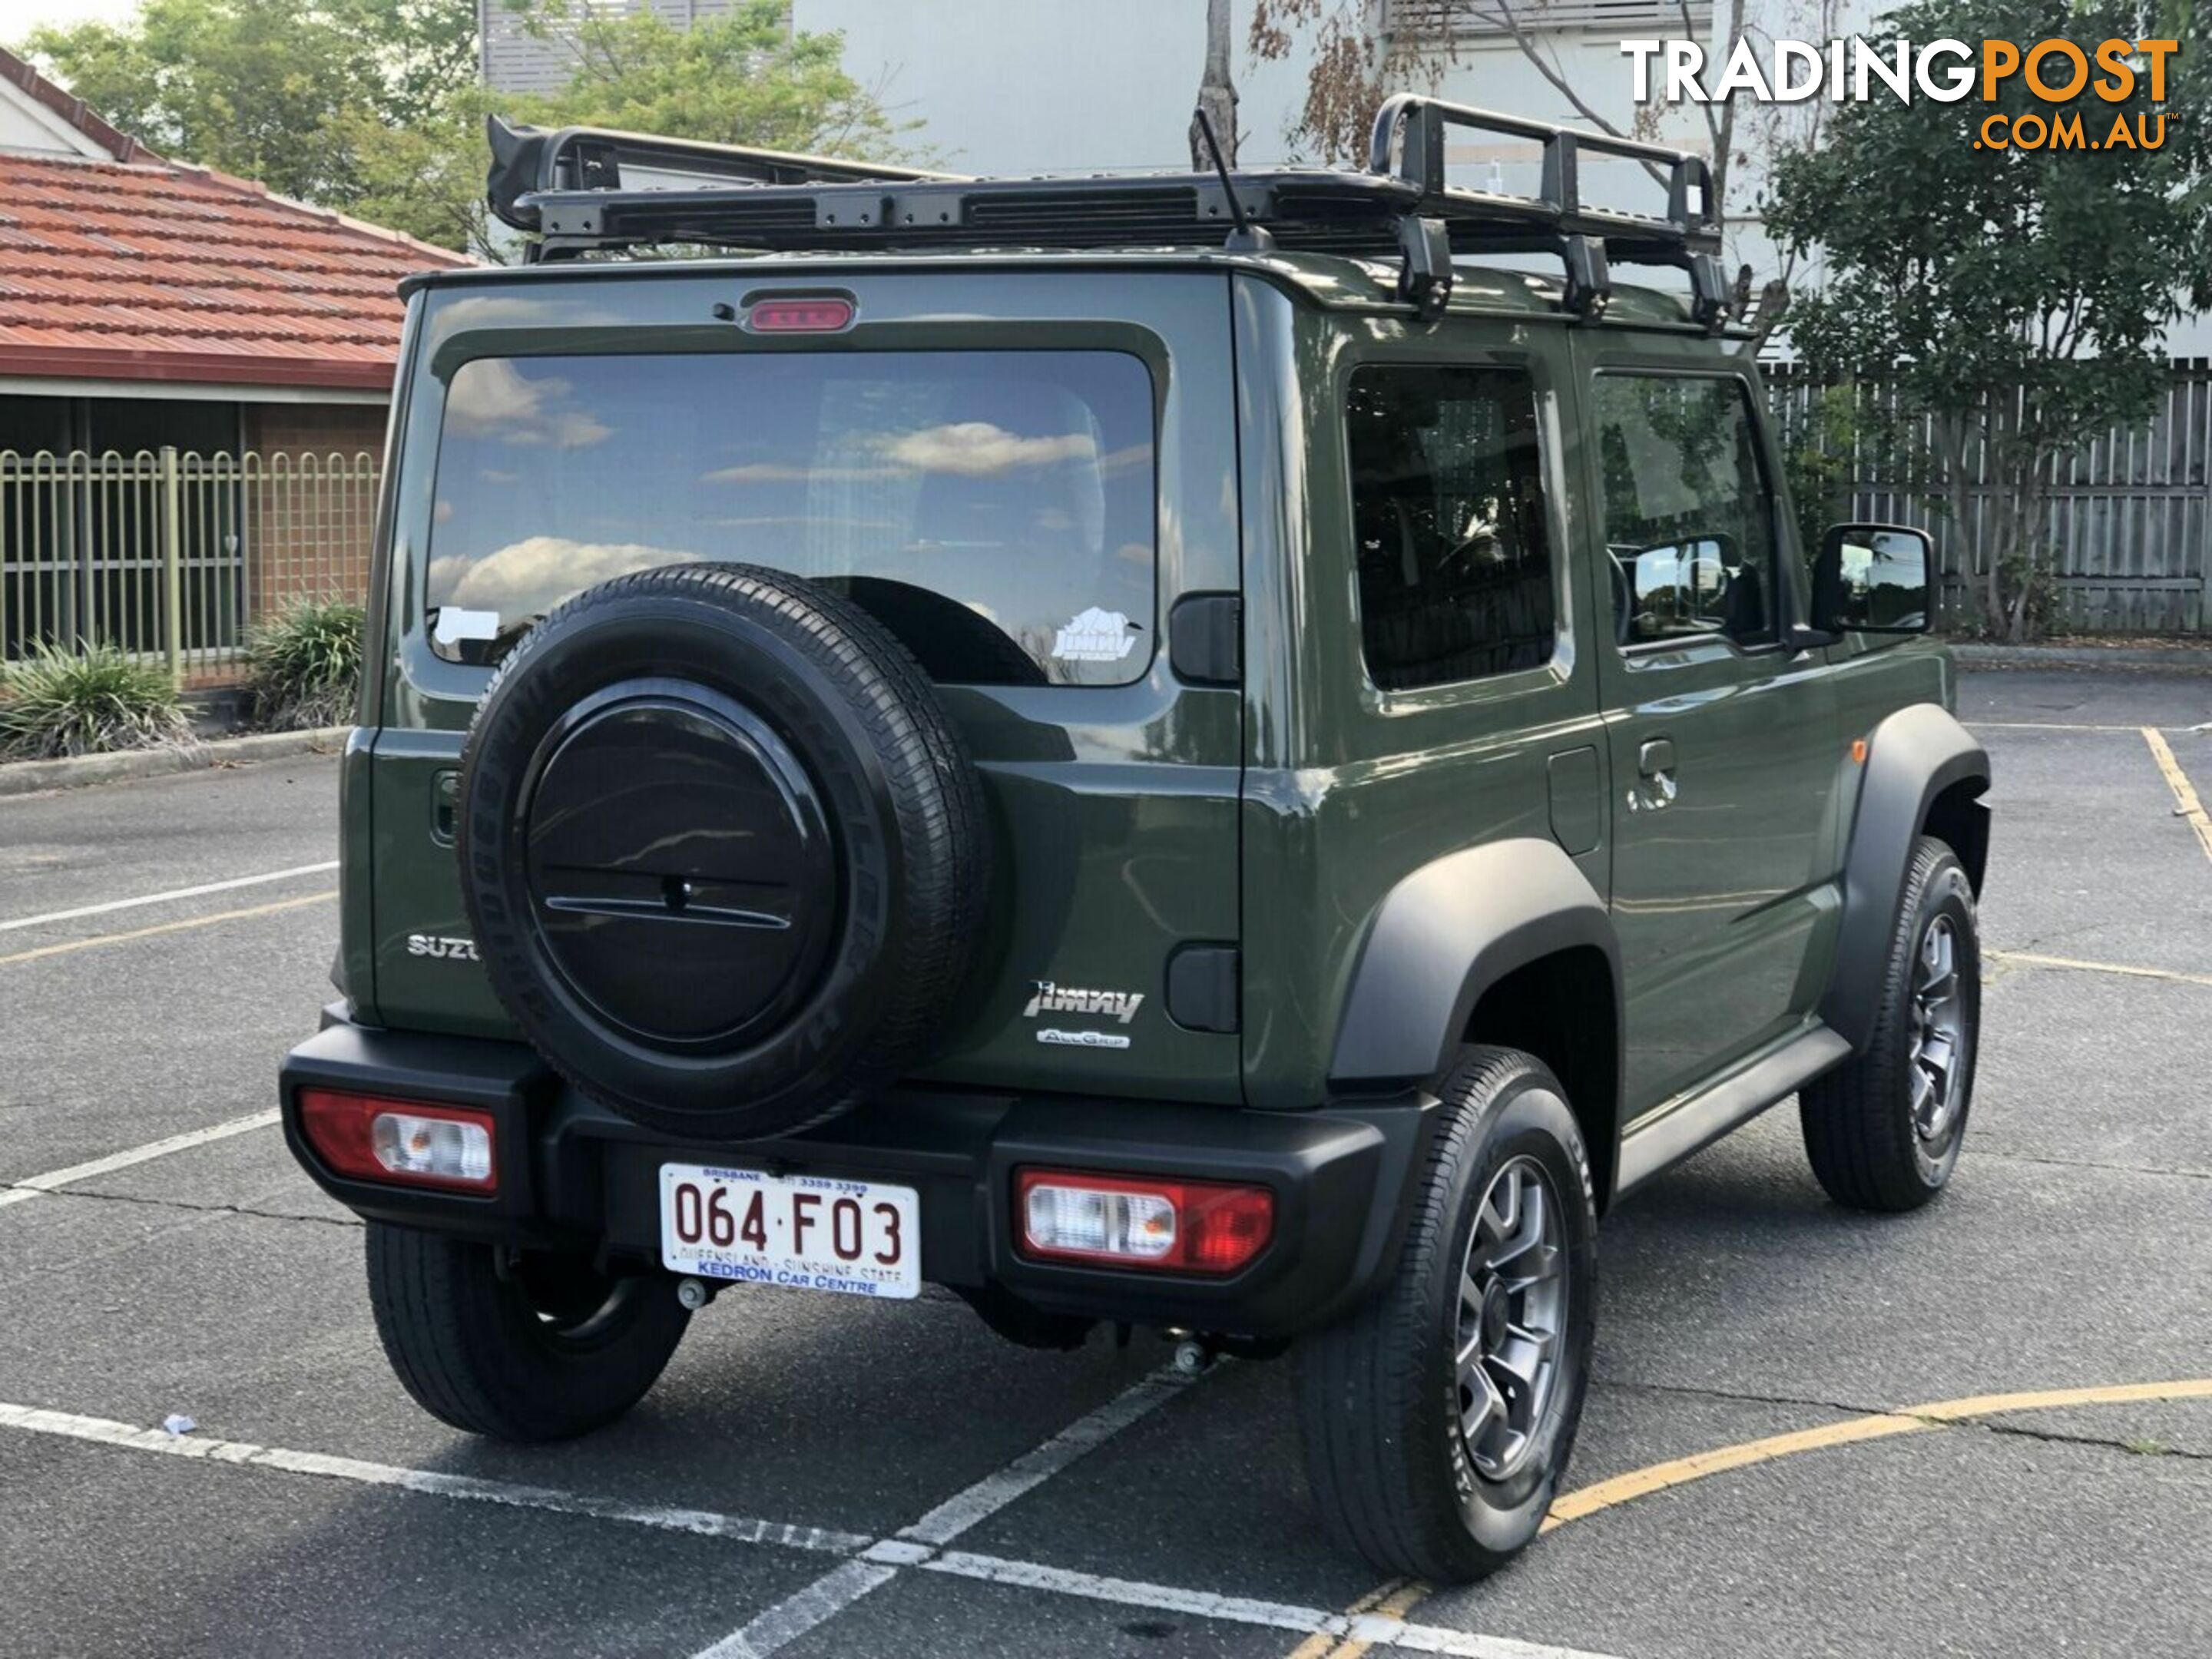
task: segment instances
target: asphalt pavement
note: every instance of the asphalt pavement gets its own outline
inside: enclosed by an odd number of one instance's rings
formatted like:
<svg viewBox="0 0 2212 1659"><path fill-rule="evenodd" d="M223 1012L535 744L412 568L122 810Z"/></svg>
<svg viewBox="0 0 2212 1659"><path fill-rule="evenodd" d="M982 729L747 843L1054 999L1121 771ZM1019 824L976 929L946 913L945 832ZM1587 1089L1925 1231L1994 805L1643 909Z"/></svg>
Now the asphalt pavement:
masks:
<svg viewBox="0 0 2212 1659"><path fill-rule="evenodd" d="M1806 1169L1792 1109L1778 1109L1622 1205L1603 1227L1596 1381L1555 1526L1510 1571L1468 1590L1389 1583L1328 1545L1304 1490L1284 1363L1235 1363L1180 1382L1157 1340L1044 1355L1006 1346L949 1297L891 1305L768 1289L731 1291L698 1318L659 1389L622 1424L574 1443L526 1450L471 1440L417 1412L391 1378L369 1324L357 1226L295 1170L270 1121L276 1061L315 1021L336 938L334 761L283 762L0 801L0 1559L9 1569L0 1652L13 1655L1212 1655L1727 1656L1896 1653L2203 1655L2212 1649L2212 860L2180 791L2212 801L2212 676L2006 671L1968 674L1960 708L1995 758L1996 824L1983 915L1988 983L1975 1114L1954 1188L1912 1217L1868 1218L1830 1205Z"/></svg>

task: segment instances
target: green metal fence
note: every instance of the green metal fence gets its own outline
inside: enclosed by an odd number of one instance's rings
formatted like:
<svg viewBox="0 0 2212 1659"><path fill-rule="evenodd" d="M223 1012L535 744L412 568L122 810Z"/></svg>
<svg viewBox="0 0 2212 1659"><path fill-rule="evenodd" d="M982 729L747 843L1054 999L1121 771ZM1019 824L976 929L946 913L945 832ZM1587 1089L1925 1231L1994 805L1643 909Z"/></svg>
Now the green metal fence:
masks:
<svg viewBox="0 0 2212 1659"><path fill-rule="evenodd" d="M164 663L179 685L216 684L234 676L246 629L301 600L364 598L380 471L378 456L254 452L205 455L166 448L132 454L0 451L0 660L20 657L40 643L67 650L107 647Z"/></svg>

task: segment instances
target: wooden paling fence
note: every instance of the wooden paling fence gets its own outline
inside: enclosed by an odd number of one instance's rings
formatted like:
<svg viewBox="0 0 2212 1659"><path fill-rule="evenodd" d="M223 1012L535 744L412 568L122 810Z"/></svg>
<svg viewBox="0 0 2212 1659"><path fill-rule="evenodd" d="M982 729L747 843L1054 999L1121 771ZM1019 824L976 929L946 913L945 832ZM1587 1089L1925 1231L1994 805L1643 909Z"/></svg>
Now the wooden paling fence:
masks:
<svg viewBox="0 0 2212 1659"><path fill-rule="evenodd" d="M2206 602L2208 565L2212 565L2212 360L2176 359L2166 392L2147 423L2111 431L2054 459L2047 480L2049 502L2045 537L2035 555L2051 584L2052 626L2073 631L2200 636L2212 632L2212 610ZM1947 510L1902 477L1903 461L1868 443L1847 458L1852 517L1924 526L1936 538L1948 617L1968 617L1984 569L1984 528L1993 508L1985 453L1974 453L1965 525L1951 525ZM1772 404L1787 441L1808 430L1808 410L1824 389L1814 380L1786 367L1765 370ZM1851 390L1862 410L1880 409L1886 396L1880 386L1862 385Z"/></svg>

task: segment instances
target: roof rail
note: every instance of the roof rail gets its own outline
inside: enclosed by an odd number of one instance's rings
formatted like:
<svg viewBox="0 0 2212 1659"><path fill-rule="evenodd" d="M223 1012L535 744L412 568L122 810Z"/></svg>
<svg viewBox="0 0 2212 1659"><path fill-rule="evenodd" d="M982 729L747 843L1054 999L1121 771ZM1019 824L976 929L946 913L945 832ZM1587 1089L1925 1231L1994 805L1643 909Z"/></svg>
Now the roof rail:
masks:
<svg viewBox="0 0 2212 1659"><path fill-rule="evenodd" d="M1709 329L1724 323L1731 297L1717 258L1721 240L1709 167L1688 152L1403 94L1377 112L1367 168L981 178L586 128L547 131L490 118L489 204L501 221L537 236L526 257L547 260L675 242L763 251L1042 247L1266 246L1399 258L1399 295L1427 319L1441 313L1451 292L1455 255L1504 252L1556 254L1566 268L1565 307L1585 319L1603 314L1613 263L1674 265L1690 273L1693 314ZM1541 147L1541 183L1534 197L1473 190L1446 183L1447 135L1453 128L1535 141ZM1638 162L1668 188L1663 216L1589 206L1581 196L1581 158L1591 154Z"/></svg>

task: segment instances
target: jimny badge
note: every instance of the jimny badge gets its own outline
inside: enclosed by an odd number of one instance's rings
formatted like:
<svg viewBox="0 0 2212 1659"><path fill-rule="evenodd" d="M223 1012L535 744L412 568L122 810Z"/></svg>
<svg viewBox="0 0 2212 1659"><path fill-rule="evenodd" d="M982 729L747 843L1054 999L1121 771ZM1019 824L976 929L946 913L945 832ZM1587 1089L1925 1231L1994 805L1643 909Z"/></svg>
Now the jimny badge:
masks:
<svg viewBox="0 0 2212 1659"><path fill-rule="evenodd" d="M1048 1013L1109 1016L1125 1027L1132 1022L1146 998L1144 994L1099 989L1062 987L1051 981L1033 981L1033 994L1023 1011L1024 1017L1033 1019ZM1039 1041L1065 1042L1076 1034L1047 1031L1039 1033ZM1127 1046L1126 1037L1115 1043L1093 1042L1085 1046Z"/></svg>

